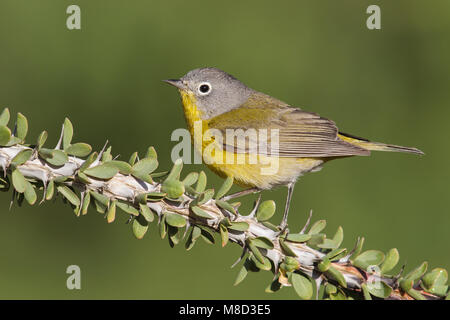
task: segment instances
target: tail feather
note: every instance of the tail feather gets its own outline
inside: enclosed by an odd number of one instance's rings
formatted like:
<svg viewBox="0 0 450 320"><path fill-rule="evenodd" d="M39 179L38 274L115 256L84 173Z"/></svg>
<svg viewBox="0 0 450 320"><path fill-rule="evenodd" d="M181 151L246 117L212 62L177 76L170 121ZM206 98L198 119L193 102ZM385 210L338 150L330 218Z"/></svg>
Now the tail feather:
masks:
<svg viewBox="0 0 450 320"><path fill-rule="evenodd" d="M339 137L343 140L368 150L373 151L401 152L405 153L409 153L423 155L425 154L422 151L416 148L380 143L378 142L372 142L362 138L343 133L339 133Z"/></svg>

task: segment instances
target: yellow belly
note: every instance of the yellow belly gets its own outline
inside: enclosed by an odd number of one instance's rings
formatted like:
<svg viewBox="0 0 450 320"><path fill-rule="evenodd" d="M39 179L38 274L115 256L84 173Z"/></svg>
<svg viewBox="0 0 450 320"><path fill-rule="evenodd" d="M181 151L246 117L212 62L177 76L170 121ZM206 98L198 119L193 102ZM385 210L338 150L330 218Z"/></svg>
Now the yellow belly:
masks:
<svg viewBox="0 0 450 320"><path fill-rule="evenodd" d="M269 189L279 185L285 185L296 180L300 176L305 173L318 169L323 162L323 159L313 158L290 158L270 157L262 155L258 155L256 160L247 154L242 154L238 155L222 149L220 145L214 140L210 140L204 139L205 132L209 129L207 120L202 120L200 112L195 106L195 99L193 95L180 90L186 120L193 142L197 152L201 153L203 161L210 169L222 177L233 177L237 184L244 187L256 187L262 189ZM195 135L195 122L201 122L201 135ZM235 161L228 161L235 158ZM210 150L205 153L205 149Z"/></svg>

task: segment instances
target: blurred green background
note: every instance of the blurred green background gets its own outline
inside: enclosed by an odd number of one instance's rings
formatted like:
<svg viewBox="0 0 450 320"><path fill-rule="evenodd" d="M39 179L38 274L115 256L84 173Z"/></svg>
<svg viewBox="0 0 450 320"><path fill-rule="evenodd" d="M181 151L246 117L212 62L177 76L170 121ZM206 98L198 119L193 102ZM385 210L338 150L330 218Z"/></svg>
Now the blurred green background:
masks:
<svg viewBox="0 0 450 320"><path fill-rule="evenodd" d="M177 92L159 80L181 76L191 69L204 66L218 67L236 76L251 87L334 120L343 131L378 141L418 147L427 154L422 157L402 154L374 153L372 157L351 158L330 163L320 172L307 175L297 185L290 213L290 230L298 231L312 208L315 218L328 220L327 233L332 235L340 224L345 228L344 246L352 247L357 236L366 236L366 249L386 250L396 246L409 269L426 259L434 267L450 267L449 242L449 170L450 66L450 1L423 1L225 1L109 1L1 0L0 5L0 106L26 115L30 123L30 139L44 129L50 132L49 142L55 143L64 117L69 117L75 126L75 140L91 143L98 151L108 138L115 153L127 159L133 151L143 152L151 144L157 148L162 169L170 168L171 132L185 125ZM238 270L229 268L240 253L239 246L211 246L201 242L187 253L182 244L172 250L165 239L161 241L154 226L142 241L135 240L123 213L111 226L94 210L79 219L60 200L33 207L26 205L8 210L11 194L0 194L0 298L87 299L296 299L294 291L286 288L273 295L263 293L272 276L267 272L252 274L237 288L232 285ZM69 291L66 287L66 267L72 264L80 265L82 274L82 290ZM70 31L66 29L66 7L74 3L81 7L82 29ZM366 8L371 4L380 4L382 29L371 31L366 28ZM265 199L276 199L279 207L274 222L281 218L286 189L263 193ZM211 185L218 186L222 181L207 169ZM186 166L184 171L199 170L202 166ZM252 203L251 197L243 202Z"/></svg>

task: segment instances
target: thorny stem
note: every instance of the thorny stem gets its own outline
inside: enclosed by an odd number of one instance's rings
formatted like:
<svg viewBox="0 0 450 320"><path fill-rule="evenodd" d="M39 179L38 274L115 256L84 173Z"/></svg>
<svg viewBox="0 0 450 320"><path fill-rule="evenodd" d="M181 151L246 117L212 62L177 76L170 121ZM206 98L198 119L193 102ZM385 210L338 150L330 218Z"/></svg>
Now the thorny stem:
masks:
<svg viewBox="0 0 450 320"><path fill-rule="evenodd" d="M256 218L254 212L248 216L243 216L236 211L236 215L231 215L219 207L213 198L199 207L211 215L210 219L200 218L191 214L189 207L192 197L186 193L182 196L183 200L176 202L165 199L159 201L147 203L148 207L160 217L167 211L183 216L191 226L205 226L220 234L220 224L223 219L231 216L233 222L248 222L249 228L245 231L239 231L229 230L229 240L243 247L243 254L237 262L239 262L248 251L247 240L261 237L265 237L273 243L273 249L262 249L261 253L273 262L272 272L279 276L280 283L285 286L290 286L285 274L279 271L279 266L286 258L286 251L281 247L280 239L282 235L261 223ZM85 160L76 157L70 156L65 164L59 167L52 166L33 153L33 157L16 168L28 179L40 182L46 187L49 181L66 177L65 184L79 190L83 197L87 191L95 191L106 196L112 200L122 200L134 205L138 195L145 193L161 191L161 184L156 182L150 183L143 181L132 176L119 173L107 180L91 178L89 183L85 183L75 180L78 171ZM345 280L346 291L361 294L363 285L376 280L384 282L394 289L386 299L414 299L400 289L396 277L383 276L363 270L353 265L348 255L336 261L331 261L331 266L340 271ZM317 284L328 282L337 285L336 280L327 273L319 271L318 264L324 259L325 253L309 246L305 243L298 243L285 240L285 244L295 255L300 271L312 278ZM11 161L20 151L33 148L19 144L13 146L0 148L0 167L4 168L4 172L10 174ZM413 286L427 299L441 299L441 297L426 292L417 285ZM306 230L311 217L309 217L302 233ZM260 203L259 198L256 205Z"/></svg>

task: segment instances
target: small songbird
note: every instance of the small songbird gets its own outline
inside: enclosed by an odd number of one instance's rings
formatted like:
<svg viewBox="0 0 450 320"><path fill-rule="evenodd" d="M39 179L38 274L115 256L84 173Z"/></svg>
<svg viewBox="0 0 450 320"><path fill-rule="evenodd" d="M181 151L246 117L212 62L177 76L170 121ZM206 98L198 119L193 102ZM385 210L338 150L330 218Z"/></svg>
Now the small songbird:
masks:
<svg viewBox="0 0 450 320"><path fill-rule="evenodd" d="M237 184L248 189L226 197L226 200L239 196L273 188L277 186L284 185L288 187L286 205L280 228L284 231L287 225L287 219L294 186L298 178L305 173L319 170L324 162L334 159L352 156L369 156L371 151L387 151L423 154L419 149L373 142L339 131L334 122L311 112L304 111L263 93L253 90L234 77L216 68L201 68L190 71L180 79L163 80L179 89L187 124L195 147L208 167L222 177L232 177ZM276 161L273 172L263 170ZM239 155L242 161L236 161Z"/></svg>

